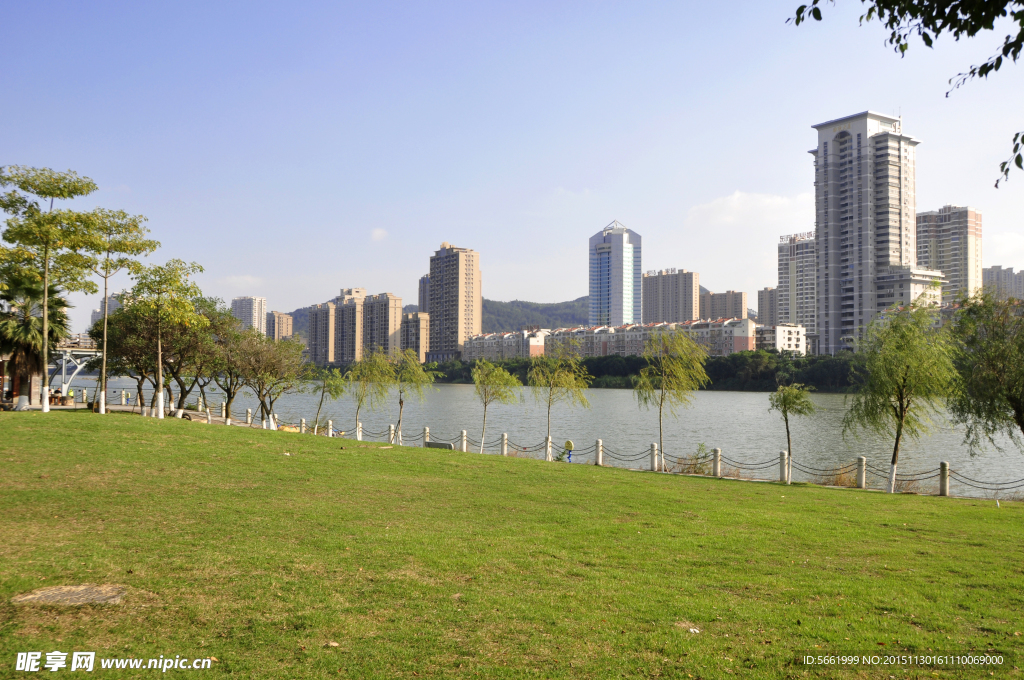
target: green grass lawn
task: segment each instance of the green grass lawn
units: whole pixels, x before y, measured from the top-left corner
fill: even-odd
[[[173,674],[267,678],[344,677],[670,677],[679,678],[898,677],[991,677],[988,670],[902,670],[905,666],[839,671],[801,666],[794,661],[804,654],[999,651],[1012,654],[996,677],[1020,677],[1024,591],[1024,508],[1021,504],[858,491],[698,478],[416,448],[382,448],[377,444],[116,414],[103,417],[84,412],[0,413],[0,677],[14,676],[17,651],[96,651],[98,657],[214,656],[213,671],[167,671]],[[123,604],[70,607],[12,605],[11,597],[45,585],[119,583],[129,587]],[[147,672],[95,670],[104,677],[137,677]]]

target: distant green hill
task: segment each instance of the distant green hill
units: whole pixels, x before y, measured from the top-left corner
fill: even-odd
[[[482,332],[515,331],[524,326],[537,326],[550,329],[587,324],[589,315],[588,296],[584,296],[575,300],[557,303],[536,303],[516,300],[505,302],[483,299]]]
[[[536,303],[516,300],[505,302],[483,299],[482,332],[515,331],[524,326],[537,326],[550,329],[588,324],[588,295],[575,300],[558,303]],[[293,330],[296,335],[306,338],[308,334],[309,307],[303,307],[290,312],[293,318]],[[405,305],[403,312],[415,311],[416,305]]]

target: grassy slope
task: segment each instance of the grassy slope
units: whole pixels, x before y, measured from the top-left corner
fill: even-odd
[[[682,477],[419,449],[377,450],[375,445],[184,422],[66,413],[0,414],[0,597],[0,658],[5,669],[19,650],[96,650],[100,656],[180,654],[217,657],[214,676],[230,672],[247,677],[402,677],[447,676],[548,677],[806,677],[790,660],[809,651],[1016,649],[1020,648],[1024,509],[1018,504],[911,496]],[[122,607],[26,608],[8,604],[12,596],[47,584],[126,583],[131,591]],[[890,677],[892,669],[878,669],[855,677]],[[979,677],[974,675],[939,671],[938,677]]]

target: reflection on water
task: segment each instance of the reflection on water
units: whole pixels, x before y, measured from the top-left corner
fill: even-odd
[[[779,451],[786,448],[785,428],[778,414],[768,412],[768,393],[738,392],[697,392],[690,407],[679,409],[677,417],[665,416],[665,449],[669,457],[694,453],[700,443],[722,449],[725,457],[749,463],[777,458]],[[639,410],[630,390],[597,389],[588,391],[591,409],[556,407],[552,414],[552,438],[557,444],[571,439],[579,450],[592,445],[599,437],[609,449],[627,454],[642,452],[658,439],[658,412]],[[870,434],[843,437],[841,423],[845,410],[845,395],[811,394],[818,411],[812,417],[791,419],[794,459],[809,467],[825,469],[849,464],[862,454],[874,466],[888,470],[893,442]],[[1008,441],[1000,441],[1001,451],[990,446],[973,459],[962,442],[962,435],[939,416],[931,435],[904,444],[900,457],[901,471],[931,470],[944,460],[960,473],[979,480],[1005,481],[1024,478],[1024,455]],[[473,439],[479,440],[483,409],[471,385],[439,385],[427,392],[423,401],[406,398],[402,430],[407,436],[420,434],[425,424],[436,439],[455,439],[464,428]],[[490,406],[488,410],[488,442],[496,439],[506,431],[510,441],[527,447],[542,442],[546,433],[546,409],[532,398],[529,388],[524,390],[522,404]],[[312,424],[320,395],[297,394],[282,396],[276,409],[282,421],[295,422],[304,417]],[[346,397],[336,401],[325,400],[321,419],[332,419],[336,429],[353,430],[355,405]],[[364,407],[361,417],[365,429],[381,432],[397,420],[398,406],[396,394],[385,407],[373,413]],[[111,379],[108,401],[115,404],[122,388],[135,392],[134,380]],[[235,401],[234,418],[244,418],[245,408],[256,408],[256,401],[246,394]],[[88,378],[77,378],[74,387],[94,389],[95,382]],[[971,489],[952,483],[953,494],[970,495]],[[572,462],[593,462],[592,455],[576,456]],[[211,401],[219,404],[221,393],[208,393]],[[767,478],[778,472],[770,469],[757,475]],[[924,484],[921,491],[930,491],[936,480]],[[646,460],[627,465],[647,466]],[[795,479],[806,479],[794,471]]]

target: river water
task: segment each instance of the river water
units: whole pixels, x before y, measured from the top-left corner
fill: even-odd
[[[721,448],[725,458],[749,464],[778,459],[779,451],[786,448],[785,428],[778,414],[768,412],[768,393],[704,391],[694,394],[690,406],[664,418],[664,445],[669,457],[694,454],[701,442],[708,448]],[[606,447],[605,464],[649,468],[649,457],[640,457],[658,438],[658,413],[639,408],[630,390],[594,389],[587,391],[590,409],[556,406],[552,413],[552,439],[557,445],[571,439],[578,451],[591,447],[599,437]],[[794,460],[809,468],[828,469],[847,465],[863,454],[870,465],[888,471],[893,441],[867,433],[843,437],[841,422],[847,408],[845,395],[811,393],[818,412],[809,417],[791,419]],[[1024,478],[1024,455],[1007,440],[998,441],[1002,450],[989,446],[973,458],[962,442],[962,433],[939,416],[930,435],[903,444],[900,457],[900,472],[935,470],[943,460],[954,470],[976,480],[1002,482]],[[406,438],[419,436],[426,424],[433,440],[456,440],[464,428],[474,442],[480,439],[483,410],[472,385],[439,384],[425,392],[424,399],[406,398],[402,429]],[[529,447],[543,442],[546,432],[546,410],[524,387],[522,402],[511,405],[493,405],[488,408],[487,442],[495,442],[505,432],[514,446]],[[320,395],[289,394],[282,397],[275,408],[281,421],[297,423],[303,417],[312,425]],[[355,406],[347,396],[335,401],[325,400],[320,419],[332,419],[335,429],[353,431]],[[398,419],[397,393],[384,407],[374,412],[364,407],[360,417],[365,431],[383,432]],[[135,380],[110,379],[109,403],[118,403],[121,388],[135,395]],[[246,407],[258,413],[254,398],[243,394],[235,401],[233,417],[244,420]],[[978,491],[953,481],[950,490],[956,495],[993,496],[991,492]],[[73,388],[95,390],[93,378],[76,378]],[[777,465],[748,476],[778,479]],[[921,482],[920,492],[935,492],[937,479]],[[572,463],[593,463],[593,454],[574,455]],[[207,392],[218,414],[222,392]],[[794,470],[794,481],[814,479]],[[614,461],[611,452],[636,460]],[[869,485],[881,487],[882,481],[869,477]],[[520,454],[543,458],[543,451]]]

